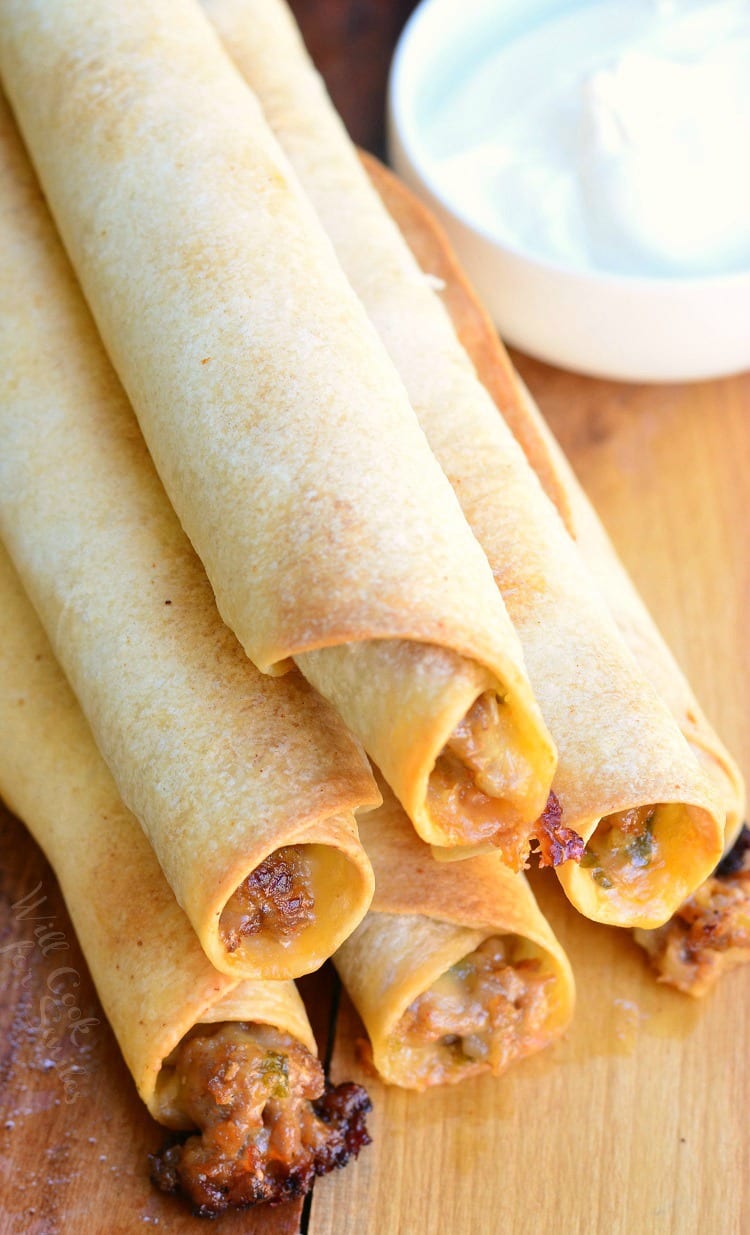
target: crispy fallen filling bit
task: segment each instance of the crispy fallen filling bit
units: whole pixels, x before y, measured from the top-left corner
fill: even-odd
[[[294,938],[314,920],[314,900],[310,867],[301,846],[287,846],[275,851],[250,873],[229,899],[221,915],[219,929],[222,942],[229,953],[233,953],[249,938],[264,932],[282,941]]]
[[[648,867],[654,868],[664,860],[655,830],[661,808],[657,805],[648,805],[609,815],[603,818],[590,842],[586,845],[580,864],[582,868],[589,870],[594,881],[605,890],[610,890],[618,884],[626,884],[640,878],[644,869]]]
[[[164,1065],[170,1070],[170,1105],[200,1131],[150,1157],[152,1180],[164,1192],[184,1192],[198,1216],[214,1216],[231,1207],[244,1207],[263,1202],[277,1203],[308,1191],[314,1177],[346,1164],[369,1141],[364,1118],[371,1105],[364,1089],[356,1084],[328,1085],[319,1062],[295,1039],[271,1027],[239,1023],[200,1026],[183,1040]]]
[[[454,731],[437,761],[428,786],[427,804],[434,821],[445,833],[447,840],[456,843],[474,843],[490,841],[502,850],[506,862],[517,870],[523,866],[528,850],[528,836],[525,830],[518,830],[519,819],[509,802],[526,794],[531,773],[528,764],[512,741],[508,725],[502,716],[503,700],[494,692],[484,692],[476,701]]]
[[[701,996],[708,992],[723,973],[750,960],[750,833],[746,824],[733,847],[714,872],[680,908],[670,921],[656,930],[635,932],[635,939],[645,950],[661,981],[666,982],[689,994]]]
[[[559,800],[554,792],[550,791],[544,812],[537,822],[535,832],[535,852],[538,858],[538,866],[543,867],[548,866],[555,867],[569,860],[580,862],[585,847],[582,837],[572,829],[565,827],[562,822],[563,812]]]
[[[548,988],[552,975],[542,972],[539,960],[530,958],[514,960],[515,937],[493,937],[489,938],[439,978],[409,1006],[391,1035],[393,1054],[398,1058],[398,1071],[413,1078],[420,1086],[461,1081],[469,1076],[485,1072],[499,1075],[507,1066],[544,1044],[544,1028],[548,1015]]]

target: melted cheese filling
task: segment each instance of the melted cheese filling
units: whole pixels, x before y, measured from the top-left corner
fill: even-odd
[[[647,892],[650,880],[643,875],[664,870],[666,859],[663,838],[664,831],[682,808],[674,803],[644,806],[604,816],[586,847],[580,863],[581,868],[589,871],[591,877],[600,888],[616,896],[618,888],[627,891],[628,898],[632,899],[633,885],[642,882]]]
[[[489,691],[479,696],[467,714],[455,729],[435,765],[428,784],[427,807],[434,823],[444,833],[447,844],[473,844],[489,841],[500,849],[507,864],[516,869],[523,866],[528,850],[528,829],[518,832],[521,815],[516,803],[522,803],[530,792],[533,773],[523,749],[520,735],[513,719],[511,710],[495,692]]]
[[[456,1082],[486,1071],[498,1076],[509,1064],[540,1047],[549,1013],[548,988],[551,976],[543,972],[538,959],[514,959],[516,938],[492,936],[445,973],[411,1003],[390,1035],[388,1051],[392,1070],[404,1078],[402,1083],[421,1088],[430,1085]]]

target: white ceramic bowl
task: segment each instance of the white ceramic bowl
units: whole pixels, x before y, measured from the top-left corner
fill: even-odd
[[[423,0],[404,30],[391,69],[388,105],[389,147],[392,166],[436,213],[505,341],[552,364],[590,374],[632,381],[677,381],[723,376],[750,368],[750,271],[707,277],[643,277],[608,274],[560,264],[494,239],[446,200],[433,173],[425,136],[426,121],[437,95],[462,62],[476,62],[476,49],[490,42],[495,45],[571,7],[567,0]]]

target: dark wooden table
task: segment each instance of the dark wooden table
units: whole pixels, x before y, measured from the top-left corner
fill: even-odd
[[[408,17],[416,5],[416,0],[291,0],[291,5],[313,59],[325,78],[331,96],[356,143],[382,157],[384,153],[384,109],[387,75],[393,48]]]

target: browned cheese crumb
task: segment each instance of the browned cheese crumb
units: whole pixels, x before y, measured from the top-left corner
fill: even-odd
[[[555,867],[569,860],[579,862],[584,852],[584,841],[574,830],[563,825],[562,820],[562,807],[556,795],[551,790],[546,806],[536,825],[535,840],[537,844],[538,866],[543,867],[550,866]]]
[[[275,851],[248,875],[229,900],[220,918],[220,933],[223,944],[230,953],[235,952],[245,939],[263,932],[283,940],[294,937],[314,920],[314,901],[309,864],[301,847],[289,846]]]
[[[180,1080],[179,1104],[184,1114],[200,1131],[150,1157],[152,1180],[162,1191],[184,1193],[198,1216],[214,1216],[231,1207],[241,1208],[264,1202],[275,1204],[309,1191],[313,1178],[343,1165],[370,1141],[364,1118],[371,1105],[364,1089],[352,1083],[332,1087],[326,1083],[320,1063],[295,1039],[267,1026],[227,1023],[216,1026],[205,1025],[184,1040],[170,1059]]]

